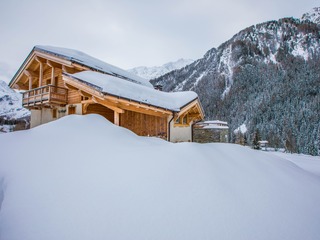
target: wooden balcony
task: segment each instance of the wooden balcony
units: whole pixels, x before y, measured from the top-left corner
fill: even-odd
[[[23,106],[28,108],[29,107],[45,105],[65,105],[67,104],[68,96],[68,90],[64,88],[51,85],[48,85],[41,87],[30,90],[23,93],[23,98],[22,102]]]

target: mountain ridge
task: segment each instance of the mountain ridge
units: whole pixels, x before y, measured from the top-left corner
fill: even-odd
[[[251,142],[256,131],[259,130],[262,138],[269,140],[270,144],[275,147],[285,147],[289,151],[313,154],[319,154],[319,147],[320,125],[317,121],[320,117],[319,97],[320,81],[319,75],[320,53],[320,27],[317,21],[319,14],[318,8],[314,8],[301,19],[293,18],[284,18],[257,24],[243,29],[217,48],[213,48],[207,51],[204,56],[182,69],[173,71],[151,81],[155,85],[162,85],[164,91],[182,91],[192,90],[198,93],[203,105],[208,120],[215,118],[230,122],[230,139],[237,141],[233,131],[243,124],[248,125],[247,141]],[[287,113],[286,120],[280,113]],[[282,100],[278,97],[283,95]]]
[[[127,70],[128,71],[141,77],[149,80],[152,79],[159,77],[171,71],[178,69],[180,69],[193,62],[195,61],[191,59],[185,59],[181,58],[176,61],[166,63],[160,66],[156,66],[150,67],[143,66],[137,67]]]

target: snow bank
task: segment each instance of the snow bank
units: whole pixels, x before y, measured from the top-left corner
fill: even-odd
[[[0,212],[0,240],[107,239],[175,239],[225,239],[240,240],[279,239],[283,240],[320,239],[320,178],[279,157],[231,144],[199,144],[187,143],[175,144],[153,138],[139,137],[127,130],[113,125],[98,115],[69,116],[33,129],[29,130],[0,135],[1,156],[0,163],[0,202],[3,197]]]
[[[320,178],[320,156],[315,156],[300,154],[286,153],[278,151],[268,151],[267,153],[278,156],[289,161],[290,161],[303,169],[319,176]]]
[[[122,80],[116,77],[96,72],[88,71],[84,71],[73,74],[66,74],[69,76],[76,79],[86,83],[86,84],[93,85],[101,91],[101,92],[112,95],[151,105],[167,109],[174,111],[179,111],[184,106],[194,100],[198,97],[196,93],[192,91],[176,92],[165,92],[159,91],[154,89],[130,82]]]

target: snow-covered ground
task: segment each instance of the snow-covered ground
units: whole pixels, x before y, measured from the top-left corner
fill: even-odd
[[[110,239],[114,240],[121,239],[184,239],[277,240],[320,240],[320,177],[301,168],[284,157],[232,144],[207,144],[185,143],[174,144],[156,138],[140,137],[125,129],[113,125],[100,116],[94,115],[78,116],[72,115],[29,130],[0,135],[0,240]],[[320,165],[319,159],[314,160],[315,168]]]
[[[270,151],[266,153],[268,153],[282,158],[290,161],[303,169],[319,176],[320,178],[320,156],[313,156],[300,154],[296,154],[286,153],[278,151]]]

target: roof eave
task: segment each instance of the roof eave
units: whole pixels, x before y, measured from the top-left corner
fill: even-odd
[[[172,113],[177,112],[178,112],[177,109],[170,109],[159,106],[158,106],[151,104],[146,103],[137,101],[137,100],[132,99],[117,95],[113,94],[103,91],[101,87],[95,85],[87,82],[81,79],[74,76],[72,76],[72,74],[63,73],[63,75],[68,77],[74,80],[79,81],[82,83],[88,85],[86,86],[97,88],[95,89],[99,91],[103,94],[109,96],[115,97],[119,99],[123,99],[127,101],[131,101],[136,103],[146,105],[157,108],[167,111],[171,111]]]

